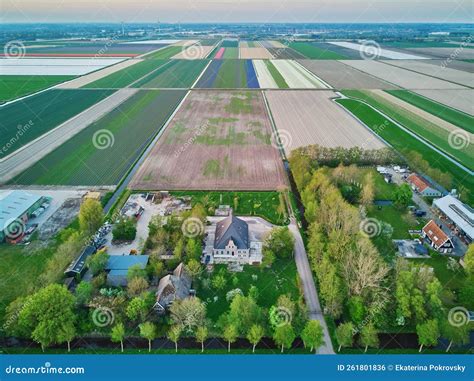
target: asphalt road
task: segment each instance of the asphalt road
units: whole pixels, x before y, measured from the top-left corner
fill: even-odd
[[[325,344],[319,349],[317,353],[322,354],[334,354],[334,351],[327,326],[323,315],[314,281],[302,238],[297,225],[296,219],[292,216],[289,228],[295,239],[295,260],[302,285],[306,304],[308,308],[310,320],[318,320],[323,328],[324,338]]]

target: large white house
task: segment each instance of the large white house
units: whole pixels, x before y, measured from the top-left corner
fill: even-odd
[[[244,221],[236,217],[230,211],[230,215],[216,224],[215,237],[213,251],[213,263],[237,263],[246,264],[250,262],[250,245],[248,224]]]

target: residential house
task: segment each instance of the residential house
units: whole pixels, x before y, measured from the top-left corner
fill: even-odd
[[[167,275],[160,280],[156,294],[156,300],[155,307],[161,314],[176,300],[182,300],[190,296],[192,280],[190,276],[187,272],[183,263],[180,263],[172,273]]]
[[[407,178],[407,181],[411,186],[412,189],[421,195],[427,197],[438,197],[442,196],[442,193],[429,183],[426,179],[415,173],[411,173]]]
[[[422,229],[422,235],[429,243],[435,250],[441,253],[452,253],[454,246],[451,240],[447,234],[438,226],[434,220],[430,220]]]

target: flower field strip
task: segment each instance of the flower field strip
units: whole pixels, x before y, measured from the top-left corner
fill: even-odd
[[[335,101],[342,105],[366,125],[401,153],[407,155],[413,151],[421,155],[423,159],[429,163],[430,167],[451,174],[453,178],[453,187],[465,189],[467,202],[471,204],[474,202],[474,178],[450,161],[409,134],[365,104],[355,99],[339,99]],[[386,126],[381,129],[380,126]]]
[[[214,57],[216,59],[222,59],[225,51],[225,48],[221,47],[220,47],[216,53]]]
[[[62,90],[52,89],[16,102],[0,107],[0,147],[7,147],[9,144],[13,144],[5,153],[1,152],[0,157],[5,156],[11,153],[49,131],[115,92],[112,90],[88,90],[86,94],[83,90]],[[26,126],[31,126],[19,136],[19,130],[24,130]]]
[[[449,142],[451,132],[423,118],[418,115],[399,106],[370,91],[347,90],[342,92],[347,96],[363,100],[390,117],[420,137],[433,145],[456,160],[467,168],[474,169],[474,142],[470,141],[473,139],[467,139],[465,146],[458,147]]]
[[[213,60],[204,73],[194,88],[225,88],[229,89],[240,88],[258,88],[258,81],[251,60]]]
[[[474,106],[472,100],[474,97],[474,90],[470,89],[460,89],[456,90],[413,90],[413,92],[432,101],[437,102],[472,116],[474,116]]]
[[[230,47],[226,47],[222,58],[225,59],[238,59],[239,57],[239,49],[237,48]]]
[[[282,76],[290,88],[329,88],[322,81],[295,61],[289,60],[271,60],[271,62]]]
[[[239,46],[239,44],[237,40],[223,40],[221,44],[222,47],[229,48],[238,48]]]
[[[117,108],[95,123],[89,126],[15,178],[10,182],[16,184],[65,185],[77,186],[110,185],[117,185],[123,177],[163,126],[186,93],[184,90],[141,90]]]
[[[405,101],[438,117],[462,128],[471,133],[474,133],[474,118],[470,115],[439,103],[422,96],[406,90],[389,90],[388,93]]]
[[[163,66],[159,69],[151,73],[133,85],[132,87],[153,88],[190,88],[195,81],[206,66],[209,61],[207,60],[173,60],[167,65]]]
[[[145,60],[132,66],[127,67],[117,72],[115,72],[103,78],[83,86],[85,88],[121,88],[126,87],[155,70],[171,62],[168,60]]]
[[[61,75],[44,76],[38,75],[0,75],[0,104],[25,96],[75,78],[75,76]]]
[[[162,49],[155,51],[157,52],[150,53],[143,57],[147,59],[157,60],[158,59],[169,59],[179,53],[183,50],[187,49],[186,48],[182,46],[169,46]]]
[[[290,42],[289,47],[295,50],[303,55],[307,58],[314,59],[330,59],[335,60],[348,58],[346,56],[336,53],[327,49],[320,48],[313,45],[309,43],[303,42]]]

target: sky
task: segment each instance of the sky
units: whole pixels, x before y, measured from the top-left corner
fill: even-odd
[[[1,22],[24,22],[28,23],[41,22],[158,22],[206,23],[227,22],[262,22],[266,23],[277,22],[312,22],[317,23],[334,22],[357,23],[367,22],[388,23],[421,22],[472,22],[474,4],[473,0],[320,0],[146,0],[0,0]]]

